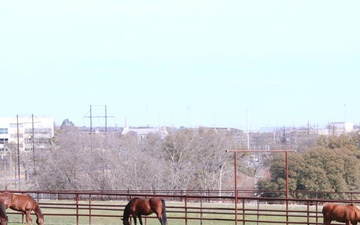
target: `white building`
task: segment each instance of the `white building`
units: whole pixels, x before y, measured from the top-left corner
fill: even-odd
[[[338,135],[348,133],[354,131],[353,124],[354,123],[346,122],[330,122],[328,126],[329,132],[329,134]]]
[[[138,137],[140,139],[145,139],[147,135],[151,133],[155,134],[159,134],[163,137],[167,136],[168,134],[168,130],[167,132],[166,126],[156,128],[152,127],[140,127],[132,128],[128,126],[127,121],[125,121],[125,125],[123,130],[121,134],[124,135],[131,134]]]
[[[36,117],[31,115],[29,116],[20,116],[4,118],[0,118],[0,152],[7,151],[9,147],[15,148],[24,151],[29,151],[35,148],[39,149],[44,148],[48,145],[49,141],[54,135],[54,119],[47,117]]]

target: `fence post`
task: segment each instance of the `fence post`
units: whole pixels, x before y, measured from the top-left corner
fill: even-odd
[[[257,199],[257,225],[260,223],[258,222],[260,217],[259,210],[260,212],[260,201],[261,200]]]
[[[310,212],[311,208],[310,210],[310,204],[308,200],[307,202],[307,224],[310,224]]]
[[[185,225],[189,224],[187,223],[188,221],[187,208],[188,210],[187,205],[187,197],[184,197],[185,203]]]
[[[318,206],[318,202],[316,202],[316,208],[315,206],[316,210],[316,223],[317,225],[319,221],[318,220],[318,213],[319,211]]]
[[[247,224],[244,222],[246,221],[245,214],[246,216],[245,207],[245,200],[246,199],[242,198],[242,211],[243,225]]]
[[[90,194],[89,194],[89,225],[93,224],[92,223],[92,205],[91,207],[92,203],[91,199],[92,195]]]
[[[76,197],[76,225],[79,225],[79,196],[78,195],[80,194],[76,193],[75,195],[76,195],[75,199]]]
[[[200,224],[202,225],[203,223],[203,200],[201,197],[200,202]]]

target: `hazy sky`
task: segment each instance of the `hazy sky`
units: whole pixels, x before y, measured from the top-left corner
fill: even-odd
[[[107,105],[108,125],[124,126],[125,120],[132,126],[148,125],[189,126],[217,126],[243,128],[249,122],[251,127],[316,124],[322,125],[334,121],[347,121],[360,124],[360,12],[360,1],[302,0],[269,0],[238,1],[185,0],[163,1],[159,0],[111,1],[1,1],[0,6],[0,33],[1,117],[31,114],[54,117],[58,125],[67,118],[77,125],[89,125],[89,107],[93,104],[93,116],[104,116],[104,105]],[[94,119],[93,124],[103,125],[103,119]]]

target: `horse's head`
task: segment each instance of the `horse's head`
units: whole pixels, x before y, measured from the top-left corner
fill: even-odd
[[[4,216],[6,217],[0,217],[0,225],[7,225],[8,223],[8,216]]]
[[[123,220],[123,225],[130,225],[129,221],[127,220],[129,219],[125,219],[121,218],[122,222]]]
[[[36,223],[39,225],[44,225],[44,216],[42,215],[40,216],[38,216],[36,220]]]

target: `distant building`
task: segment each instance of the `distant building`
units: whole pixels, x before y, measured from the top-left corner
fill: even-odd
[[[50,139],[54,137],[54,119],[46,117],[24,116],[16,116],[18,117],[0,118],[0,152],[7,151],[10,147],[18,149],[22,151],[29,151],[36,147],[37,149],[46,147]]]
[[[290,132],[296,131],[298,133],[302,132],[305,133],[309,134],[328,135],[337,135],[349,133],[355,131],[355,128],[352,122],[329,122],[328,124],[323,126],[324,127],[315,126],[299,127],[284,127],[286,126],[280,127],[261,127],[259,131],[261,133],[273,133],[281,131],[285,131]]]
[[[328,126],[329,134],[337,135],[345,133],[348,133],[354,131],[354,127],[353,123],[347,122],[330,122]]]
[[[133,135],[137,137],[138,139],[142,139],[146,138],[147,135],[152,133],[155,134],[159,134],[163,137],[167,136],[168,134],[168,130],[167,132],[166,126],[156,128],[154,127],[129,127],[126,120],[124,128],[121,134],[124,135]]]

